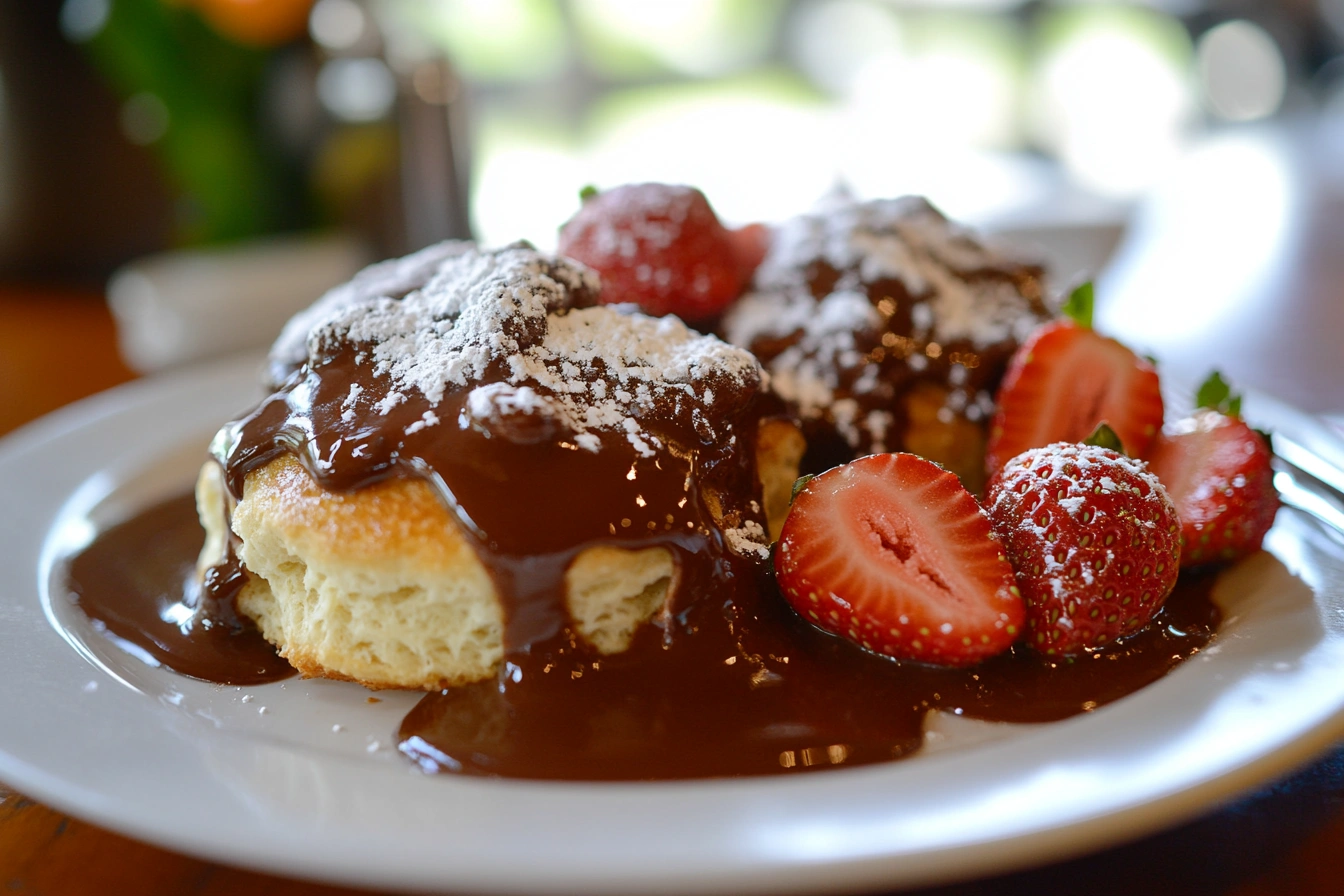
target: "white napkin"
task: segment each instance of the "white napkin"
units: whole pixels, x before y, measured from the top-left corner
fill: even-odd
[[[329,288],[345,281],[371,260],[369,250],[360,240],[346,234],[274,237],[217,248],[165,252],[135,260],[114,274],[108,285],[108,301],[117,324],[120,350],[132,369],[145,373],[209,357],[269,346],[289,316],[308,305]]]

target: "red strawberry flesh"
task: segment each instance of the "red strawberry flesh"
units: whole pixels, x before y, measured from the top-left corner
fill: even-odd
[[[739,264],[748,279],[763,260],[768,251],[771,235],[770,229],[766,225],[759,223],[754,223],[729,231],[729,235],[734,245]]]
[[[932,463],[909,454],[871,455],[813,478],[795,500],[776,550],[777,579],[787,600],[803,617],[878,654],[942,665],[969,665],[1007,649],[1021,630],[1024,609],[1010,568],[983,512],[955,476]]]
[[[1069,321],[1057,321],[1039,328],[1014,354],[998,394],[996,415],[992,425],[985,464],[991,476],[1011,458],[1029,449],[1057,442],[1082,443],[1103,421],[1112,427],[1131,456],[1144,456],[1162,423],[1163,407],[1158,377],[1152,366],[1119,343]]]

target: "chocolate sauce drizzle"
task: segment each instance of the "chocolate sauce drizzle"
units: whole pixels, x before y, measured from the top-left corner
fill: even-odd
[[[563,577],[574,556],[596,543],[641,549],[655,545],[673,550],[683,595],[736,580],[753,565],[726,550],[721,529],[706,505],[706,491],[715,494],[731,523],[762,517],[750,507],[760,496],[752,460],[761,396],[725,380],[714,382],[731,437],[711,443],[671,412],[660,420],[642,422],[669,447],[649,457],[638,452],[623,433],[597,432],[600,451],[583,450],[553,421],[523,415],[465,424],[467,388],[449,392],[432,411],[446,423],[418,430],[413,425],[430,407],[423,397],[413,395],[384,414],[345,415],[342,404],[355,384],[370,403],[379,401],[391,388],[355,347],[344,347],[317,365],[305,366],[254,412],[226,428],[216,447],[230,493],[241,500],[247,475],[287,452],[295,455],[318,484],[331,491],[353,491],[390,477],[423,476],[431,482],[474,541],[504,603],[506,651],[522,651],[564,633]],[[504,382],[504,370],[493,369],[482,382]]]
[[[683,631],[669,644],[647,627],[627,653],[598,659],[573,646],[510,659],[503,685],[489,682],[427,696],[405,718],[399,734],[402,750],[428,770],[539,779],[604,780],[665,779],[773,774],[888,761],[911,755],[922,746],[924,715],[936,709],[994,721],[1049,722],[1090,711],[1154,681],[1206,644],[1217,627],[1218,612],[1207,598],[1211,578],[1184,581],[1152,624],[1121,645],[1068,661],[1049,662],[1023,645],[972,669],[948,669],[886,660],[812,627],[792,612],[767,579],[730,601],[719,594],[704,594],[683,616]]]

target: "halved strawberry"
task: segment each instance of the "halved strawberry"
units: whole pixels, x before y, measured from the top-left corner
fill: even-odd
[[[970,665],[1007,649],[1021,632],[1025,610],[1012,570],[984,512],[955,476],[931,462],[910,454],[885,454],[866,457],[816,476],[799,492],[785,522],[775,554],[776,579],[786,599],[804,618],[869,650],[897,658],[951,666]]]
[[[1066,311],[1075,317],[1049,323],[1036,330],[1015,352],[999,390],[986,453],[986,469],[991,478],[1009,459],[1024,451],[1056,442],[1081,443],[1104,421],[1116,432],[1129,456],[1145,456],[1163,421],[1163,406],[1158,377],[1152,365],[1115,340],[1101,336],[1091,329],[1091,286],[1076,290]]]
[[[1175,502],[1182,524],[1181,566],[1232,561],[1258,550],[1277,513],[1278,499],[1272,482],[1271,452],[1264,436],[1239,419],[1239,404],[1216,373],[1200,390],[1199,403],[1213,405],[1167,427],[1156,441],[1149,463]]]

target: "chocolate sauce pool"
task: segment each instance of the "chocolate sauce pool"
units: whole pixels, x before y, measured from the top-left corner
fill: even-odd
[[[1021,646],[976,667],[958,670],[897,663],[860,650],[799,620],[765,577],[725,594],[705,593],[685,609],[670,643],[657,626],[646,626],[629,652],[614,657],[597,657],[565,636],[511,655],[499,680],[426,696],[403,721],[399,735],[402,751],[428,770],[524,778],[587,780],[666,779],[785,773],[898,759],[919,749],[924,712],[939,709],[981,719],[1015,722],[1048,722],[1090,711],[1153,682],[1210,641],[1220,618],[1209,596],[1215,575],[1185,575],[1152,624],[1123,642],[1070,661],[1050,661]],[[192,570],[202,539],[191,497],[184,495],[106,531],[69,563],[70,586],[81,607],[119,643],[133,645],[177,672],[220,683],[255,684],[293,674],[250,626],[181,627],[162,618],[175,604],[195,601]]]
[[[129,646],[151,661],[188,676],[231,685],[261,684],[294,676],[294,672],[247,620],[236,617],[230,601],[206,598],[197,580],[195,564],[205,538],[197,519],[193,495],[186,495],[148,509],[128,521],[104,531],[69,563],[68,582],[72,597],[100,631],[122,647]]]
[[[1051,663],[1023,646],[970,670],[944,669],[881,659],[803,622],[770,586],[746,601],[701,600],[686,616],[693,637],[680,637],[667,646],[647,627],[632,650],[615,657],[593,658],[573,649],[515,659],[503,687],[491,682],[425,697],[404,720],[399,735],[402,750],[427,769],[522,778],[605,780],[656,779],[772,774],[840,765],[859,765],[901,758],[919,749],[925,712],[935,708],[981,719],[1015,722],[1049,722],[1088,711],[1151,683],[1210,640],[1219,616],[1208,598],[1208,581],[1185,582],[1152,625],[1117,649],[1062,663]]]

